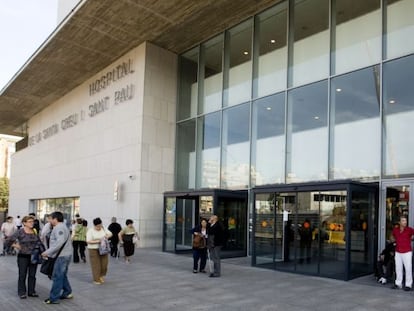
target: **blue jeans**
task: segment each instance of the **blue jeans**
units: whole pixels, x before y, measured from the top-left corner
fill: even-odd
[[[73,292],[67,277],[68,267],[71,260],[71,256],[60,256],[56,259],[55,263],[52,276],[52,280],[53,282],[49,297],[49,299],[53,302],[58,300],[62,297],[66,297]]]

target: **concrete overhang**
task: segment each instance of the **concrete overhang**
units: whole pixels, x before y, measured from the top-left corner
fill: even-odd
[[[146,41],[178,54],[219,33],[226,29],[282,0],[158,0],[82,0],[16,74],[0,93],[0,134],[22,135],[25,131],[23,125],[33,116],[100,71],[130,50]]]

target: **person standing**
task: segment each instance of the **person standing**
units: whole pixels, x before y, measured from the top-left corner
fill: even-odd
[[[17,231],[17,227],[15,225],[13,221],[13,217],[12,216],[8,216],[6,220],[7,221],[3,223],[1,227],[1,231],[3,235],[3,251],[1,255],[4,256],[7,254],[11,254],[13,250],[12,249],[7,242],[10,237]]]
[[[106,238],[108,239],[112,236],[111,232],[103,227],[101,218],[94,218],[93,223],[94,227],[88,229],[87,234],[86,240],[88,248],[93,279],[93,283],[97,285],[103,284],[105,281],[104,277],[106,276],[108,265],[108,254],[100,255],[99,251],[99,247],[102,239]]]
[[[206,240],[207,240],[207,219],[202,219],[199,226],[198,225],[191,230],[193,234],[193,246],[192,244],[193,252],[193,273],[197,273],[199,271],[202,273],[206,273],[205,269],[207,256]],[[198,263],[200,260],[200,266],[198,271]]]
[[[76,225],[73,227],[72,232],[73,257],[73,262],[75,263],[79,263],[80,259],[85,263],[86,263],[85,251],[86,233],[87,229],[83,225],[83,221],[81,218],[77,218],[76,221]]]
[[[210,226],[208,230],[208,250],[210,254],[210,258],[214,264],[214,272],[210,271],[210,277],[220,277],[221,273],[221,266],[220,257],[221,249],[224,241],[224,233],[222,225],[218,221],[218,215],[212,215],[209,220]]]
[[[53,228],[51,222],[52,220],[50,215],[48,214],[45,216],[46,222],[42,229],[40,233],[40,239],[46,248],[50,248],[49,247],[50,236]]]
[[[395,227],[392,232],[392,236],[394,237],[396,245],[395,248],[395,264],[396,276],[395,283],[392,288],[395,289],[401,289],[404,274],[403,271],[403,267],[405,270],[405,282],[404,291],[410,291],[412,287],[412,253],[411,240],[414,234],[414,229],[408,226],[407,225],[407,216],[401,216],[400,219],[399,227]]]
[[[20,215],[19,215],[16,217],[15,224],[17,228],[17,229],[21,229],[22,227],[22,222],[20,218]]]
[[[44,259],[52,258],[56,257],[52,275],[52,281],[53,281],[49,296],[44,302],[47,304],[58,304],[61,299],[73,299],[72,289],[69,281],[67,275],[72,253],[72,246],[70,242],[70,232],[68,228],[65,224],[63,214],[57,211],[50,214],[51,220],[50,222],[53,227],[50,237],[49,246],[47,250],[41,254]]]
[[[117,257],[118,255],[118,248],[119,238],[119,234],[122,229],[121,225],[118,223],[116,217],[112,217],[111,222],[112,223],[108,226],[108,230],[112,233],[112,237],[110,239],[110,243],[111,251],[110,255],[113,257]]]
[[[39,239],[33,230],[34,220],[33,216],[25,216],[22,220],[23,227],[17,231],[8,239],[7,244],[19,250],[17,257],[18,273],[18,294],[21,299],[26,299],[28,294],[29,297],[39,297],[35,290],[36,280],[37,263],[32,265],[31,256],[33,250],[38,244]],[[26,290],[26,277],[27,279],[27,293]]]
[[[134,253],[135,246],[134,243],[134,236],[138,239],[138,235],[133,225],[133,221],[131,219],[127,219],[126,222],[126,227],[122,229],[120,233],[119,234],[119,240],[123,246],[124,248],[125,261],[126,263],[130,263],[130,258]]]

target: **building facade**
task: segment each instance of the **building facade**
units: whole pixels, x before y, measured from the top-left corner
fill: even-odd
[[[81,1],[66,23],[85,32],[100,28],[89,41],[98,51],[74,47],[92,58],[81,69],[84,75],[58,85],[63,95],[51,91],[56,98],[27,119],[27,147],[14,154],[11,184],[10,212],[17,215],[34,210],[40,218],[50,211],[59,209],[70,219],[77,211],[88,220],[100,216],[107,225],[111,216],[136,220],[142,239],[142,246],[162,246],[164,251],[191,251],[191,229],[201,218],[217,213],[227,233],[223,256],[251,256],[254,265],[287,271],[347,279],[372,272],[374,260],[401,214],[408,215],[410,225],[414,223],[413,201],[414,174],[412,126],[414,66],[414,24],[410,15],[414,8],[412,0],[307,0],[263,1],[248,5],[244,2],[219,1],[213,6],[195,3],[176,2],[174,12],[165,7],[149,8],[127,3]],[[124,47],[116,58],[113,54],[114,43]],[[141,29],[131,22],[137,15],[142,17]],[[97,70],[88,69],[99,60],[106,65]],[[69,32],[63,24],[55,36]],[[139,35],[139,40],[124,39],[131,34]],[[78,64],[83,58],[73,53],[72,57]],[[139,42],[129,49],[125,42]],[[70,67],[64,67],[69,76],[74,74]],[[90,24],[93,15],[100,15]],[[159,30],[164,24],[171,28]]]

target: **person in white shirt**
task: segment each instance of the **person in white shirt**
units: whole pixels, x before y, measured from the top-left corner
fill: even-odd
[[[7,239],[13,235],[17,230],[17,228],[13,222],[13,217],[9,216],[8,216],[6,220],[7,221],[3,223],[1,227],[1,231],[3,236],[3,251],[1,255],[4,256],[7,254],[11,254],[12,253],[12,249],[9,245],[8,247]]]
[[[15,225],[17,228],[18,229],[22,228],[22,222],[19,215],[18,215],[15,221]]]

